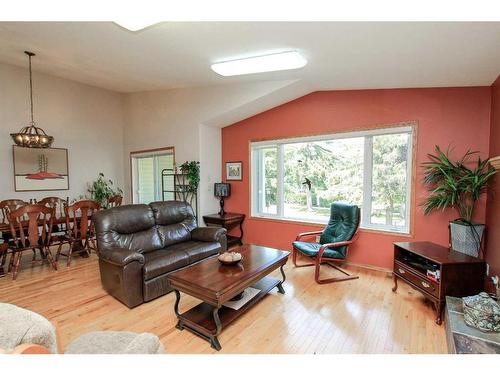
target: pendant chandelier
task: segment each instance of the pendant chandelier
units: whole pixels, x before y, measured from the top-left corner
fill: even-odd
[[[18,133],[11,133],[11,136],[14,141],[16,145],[23,147],[40,148],[45,148],[50,147],[54,140],[54,137],[47,135],[44,130],[36,126],[36,123],[34,122],[33,109],[33,95],[32,72],[31,58],[36,55],[34,53],[27,51],[23,52],[28,55],[29,61],[29,70],[30,96],[30,100],[31,120],[28,126],[23,127]]]

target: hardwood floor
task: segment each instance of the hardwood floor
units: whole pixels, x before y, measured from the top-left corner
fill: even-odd
[[[223,349],[219,353],[447,353],[444,326],[437,326],[434,322],[434,312],[430,303],[426,303],[423,297],[402,282],[396,294],[392,292],[392,278],[382,272],[352,267],[347,268],[361,277],[357,280],[323,285],[315,284],[312,268],[294,269],[290,260],[285,268],[287,279],[284,285],[287,294],[282,295],[274,291],[221,333],[220,340]],[[175,329],[176,319],[173,311],[174,293],[164,296],[131,310],[107,294],[101,287],[97,258],[94,254],[88,259],[76,257],[69,269],[61,261],[59,271],[54,271],[46,265],[33,265],[25,262],[16,281],[12,281],[10,274],[0,280],[0,301],[12,303],[39,313],[57,324],[63,348],[72,340],[83,333],[96,330],[126,330],[138,332],[149,331],[159,336],[168,353],[217,353],[208,343],[189,332]],[[184,311],[199,302],[193,298],[183,294],[179,310]],[[335,272],[328,267],[324,267],[325,273]]]

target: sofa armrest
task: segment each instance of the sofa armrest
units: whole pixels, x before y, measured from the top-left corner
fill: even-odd
[[[220,241],[221,237],[226,236],[227,230],[223,228],[211,227],[199,227],[194,229],[191,233],[192,235],[192,239],[205,242]]]
[[[100,258],[105,261],[113,264],[122,267],[134,261],[138,261],[140,264],[144,264],[145,260],[143,255],[133,250],[126,249],[124,248],[117,247],[109,249],[105,251],[101,251],[99,255]]]

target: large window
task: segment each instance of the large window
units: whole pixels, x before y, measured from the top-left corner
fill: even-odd
[[[413,126],[401,126],[360,132],[335,134],[323,136],[256,142],[251,143],[252,199],[252,215],[280,219],[320,223],[327,222],[330,215],[329,208],[331,203],[341,201],[359,205],[362,213],[361,227],[406,233],[409,233]]]

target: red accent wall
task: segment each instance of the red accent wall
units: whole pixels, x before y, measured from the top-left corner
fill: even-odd
[[[419,125],[416,147],[418,166],[426,160],[426,154],[432,152],[436,144],[445,148],[451,143],[455,148],[453,155],[460,156],[468,149],[479,150],[483,158],[488,156],[489,144],[491,97],[491,87],[471,87],[465,88],[399,89],[315,92],[222,129],[222,154],[223,170],[225,161],[243,161],[243,182],[232,181],[232,195],[226,202],[226,210],[230,212],[241,212],[247,215],[244,226],[244,242],[287,249],[291,249],[291,243],[299,232],[317,230],[317,226],[250,218],[249,159],[249,141],[254,140],[300,136],[370,128],[376,125],[397,123],[407,121],[417,121]],[[457,214],[451,211],[424,216],[419,205],[427,193],[421,183],[422,176],[421,168],[417,168],[416,185],[416,206],[414,210],[414,235],[410,238],[391,234],[362,231],[356,244],[350,248],[349,261],[392,269],[393,241],[418,240],[428,240],[444,245],[448,244],[448,221],[456,218]],[[485,198],[476,211],[476,221],[485,222]]]
[[[496,175],[493,186],[495,195],[489,195],[487,209],[487,225],[488,229],[487,236],[486,259],[490,266],[490,275],[500,275],[500,175]],[[490,157],[500,156],[500,75],[491,87],[492,95],[491,118],[490,145]]]

